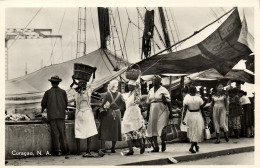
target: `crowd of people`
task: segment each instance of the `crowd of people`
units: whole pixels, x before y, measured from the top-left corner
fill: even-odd
[[[74,77],[68,93],[72,95],[76,102],[75,125],[75,134],[77,149],[77,154],[80,155],[80,143],[82,139],[87,139],[87,147],[86,152],[82,157],[95,157],[90,153],[91,137],[98,134],[99,140],[101,140],[101,146],[99,150],[98,155],[102,157],[106,154],[105,141],[112,141],[111,153],[116,153],[115,148],[117,141],[126,141],[129,149],[125,156],[134,155],[133,147],[135,142],[139,142],[140,154],[145,152],[144,138],[148,138],[153,148],[150,152],[160,152],[158,137],[161,139],[161,152],[166,151],[166,132],[164,128],[169,124],[169,120],[173,118],[173,113],[170,94],[168,90],[161,85],[161,78],[158,74],[153,77],[153,86],[149,91],[145,101],[147,116],[143,117],[140,107],[142,105],[141,86],[139,82],[131,79],[128,83],[129,92],[124,97],[118,90],[118,81],[114,80],[109,83],[107,92],[103,94],[101,108],[99,109],[100,117],[100,126],[97,128],[91,105],[91,95],[93,91],[93,80],[88,82],[81,80],[77,83]],[[211,112],[211,116],[217,138],[215,143],[220,144],[220,131],[224,132],[225,141],[229,142],[229,136],[228,132],[233,131],[236,138],[249,132],[253,137],[254,129],[254,113],[252,109],[251,103],[245,92],[236,88],[229,88],[225,91],[223,85],[219,84],[216,88],[216,92],[212,95],[210,100],[197,95],[196,87],[192,86],[182,91],[183,95],[183,104],[181,122],[188,127],[187,133],[191,146],[189,150],[192,154],[199,151],[198,143],[204,141],[204,130],[208,125],[204,111],[205,107],[209,105]],[[65,133],[65,110],[68,104],[67,93],[58,87],[59,83],[63,80],[56,76],[54,76],[49,79],[53,87],[45,93],[42,102],[42,111],[47,108],[47,115],[50,123],[54,154],[59,155],[66,154],[65,158],[69,158],[69,151]],[[76,88],[72,87],[76,84]],[[145,121],[148,123],[146,127]]]

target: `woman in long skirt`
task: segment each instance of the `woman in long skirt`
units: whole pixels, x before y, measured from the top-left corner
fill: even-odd
[[[191,143],[191,146],[189,150],[191,153],[195,153],[199,151],[199,148],[198,143],[203,141],[204,137],[204,124],[206,120],[205,117],[204,112],[201,111],[201,109],[203,105],[203,99],[198,96],[196,96],[196,88],[193,86],[191,86],[190,89],[190,96],[185,97],[184,102],[184,114],[183,118],[185,118],[185,117],[187,110],[189,110],[189,114],[187,117],[186,122],[186,124],[184,120],[183,123],[187,125],[189,128],[187,134],[189,139]],[[195,151],[194,149],[195,146]]]
[[[97,134],[98,134],[96,124],[94,118],[93,112],[90,104],[92,91],[93,91],[93,84],[91,83],[87,85],[86,86],[86,81],[80,80],[78,84],[78,87],[75,89],[72,88],[75,83],[76,83],[74,77],[71,78],[73,78],[73,82],[71,85],[71,89],[69,90],[69,94],[73,96],[75,99],[76,103],[75,124],[75,134],[77,149],[77,153],[79,156],[80,152],[80,140],[83,139],[87,139],[87,147],[86,154],[83,155],[83,157],[93,157],[93,156],[90,152],[91,137]]]
[[[161,77],[157,75],[155,75],[153,79],[153,88],[151,88],[148,94],[148,98],[147,103],[148,104],[147,109],[148,114],[149,118],[147,129],[147,137],[149,137],[152,143],[154,148],[151,152],[159,152],[159,148],[157,140],[158,135],[159,136],[161,137],[162,145],[161,151],[164,152],[166,149],[166,132],[162,129],[168,124],[169,118],[172,118],[172,111],[170,101],[170,94],[167,90],[167,89],[160,85],[161,83]]]
[[[146,131],[145,129],[144,120],[139,107],[141,95],[140,85],[137,85],[136,81],[134,81],[130,80],[128,84],[129,92],[126,99],[126,111],[125,111],[122,123],[122,132],[124,135],[124,137],[128,144],[129,150],[130,151],[124,155],[127,156],[132,155],[134,154],[133,147],[133,141],[138,141],[140,145],[140,154],[143,154],[145,150],[145,147],[142,140],[145,138]]]
[[[126,106],[123,98],[120,92],[117,92],[118,86],[118,81],[114,80],[109,83],[108,87],[108,91],[104,94],[102,102],[102,107],[104,107],[105,111],[101,112],[101,116],[100,131],[99,138],[102,142],[101,143],[102,147],[101,151],[105,152],[105,141],[112,141],[112,144],[111,153],[116,153],[115,149],[116,141],[122,141],[121,126],[121,109]]]

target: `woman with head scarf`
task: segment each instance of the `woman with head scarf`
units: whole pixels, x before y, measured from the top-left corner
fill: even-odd
[[[249,137],[253,135],[254,125],[254,111],[252,110],[251,103],[248,97],[247,98],[247,93],[242,90],[240,90],[238,91],[238,95],[240,98],[240,104],[242,105],[243,111],[242,120],[243,136],[246,136],[246,133],[248,137]]]
[[[159,148],[157,140],[157,137],[160,136],[162,141],[162,146],[161,150],[163,153],[166,149],[166,132],[162,129],[168,124],[169,118],[170,117],[172,117],[172,112],[170,100],[170,94],[167,89],[162,86],[161,85],[161,77],[157,75],[155,75],[153,79],[153,86],[150,90],[148,94],[147,104],[148,104],[147,110],[149,118],[147,129],[147,135],[150,139],[152,143],[154,149],[150,152],[159,152]]]
[[[211,105],[213,113],[213,121],[216,133],[217,139],[215,143],[218,144],[220,143],[220,130],[221,128],[224,132],[226,142],[230,141],[229,140],[227,133],[228,132],[228,128],[226,124],[226,116],[229,112],[227,96],[225,95],[224,88],[222,84],[218,84],[216,88],[217,89],[216,93],[212,96],[212,101]]]
[[[105,152],[105,141],[112,141],[112,144],[111,153],[116,153],[115,149],[116,141],[122,141],[121,128],[121,111],[125,104],[124,100],[120,92],[117,91],[118,87],[118,80],[114,80],[109,83],[108,87],[108,91],[103,95],[102,105],[101,106],[105,109],[101,112],[102,114],[100,126],[100,131],[99,138],[102,142],[101,143],[102,148],[101,151]]]
[[[198,143],[202,141],[204,138],[204,124],[206,120],[204,113],[204,112],[200,110],[202,109],[204,104],[202,98],[201,98],[198,96],[196,96],[196,88],[193,86],[191,86],[189,90],[190,92],[190,94],[187,98],[186,96],[183,103],[184,105],[184,111],[183,118],[185,118],[187,110],[189,110],[189,114],[186,118],[186,121],[183,121],[183,124],[187,125],[189,129],[188,130],[187,134],[189,139],[191,143],[191,146],[189,150],[191,153],[195,153],[199,151],[199,148]],[[195,146],[195,150],[193,149]]]
[[[141,96],[141,90],[140,86],[136,81],[132,80],[131,79],[128,83],[129,93],[127,94],[126,103],[126,111],[125,111],[122,123],[122,132],[124,135],[126,141],[127,141],[129,149],[129,152],[124,155],[127,156],[132,155],[134,154],[133,147],[133,141],[138,141],[140,145],[140,154],[143,154],[145,150],[145,147],[142,140],[145,138],[146,131],[145,130],[144,120],[139,107]]]
[[[75,134],[77,149],[77,154],[80,155],[80,140],[83,139],[87,139],[87,147],[86,154],[83,155],[83,157],[95,157],[90,153],[90,149],[91,137],[97,134],[98,134],[96,125],[93,112],[91,106],[91,95],[93,91],[93,80],[87,84],[87,82],[83,80],[81,80],[77,83],[76,82],[73,75],[72,75],[73,83],[70,85],[71,89],[69,90],[69,94],[73,96],[75,99],[76,103],[75,124]],[[72,88],[75,83],[76,84],[78,84],[78,87],[74,89]]]

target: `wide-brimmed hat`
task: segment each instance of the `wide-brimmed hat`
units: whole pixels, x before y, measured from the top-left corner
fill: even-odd
[[[51,82],[61,82],[62,81],[61,77],[60,79],[58,75],[55,75],[50,78],[52,79],[47,79]]]

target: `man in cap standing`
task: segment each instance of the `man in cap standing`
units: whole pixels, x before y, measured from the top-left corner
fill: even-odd
[[[68,157],[69,151],[65,133],[65,110],[68,104],[68,100],[66,92],[62,89],[58,87],[59,83],[63,80],[56,75],[50,78],[49,80],[52,84],[52,88],[46,91],[43,97],[41,104],[42,108],[42,113],[46,108],[47,110],[47,118],[50,123],[52,141],[53,151],[55,155],[60,156],[62,155],[60,145],[61,144],[63,152],[66,156],[65,157],[66,159],[70,157]]]

